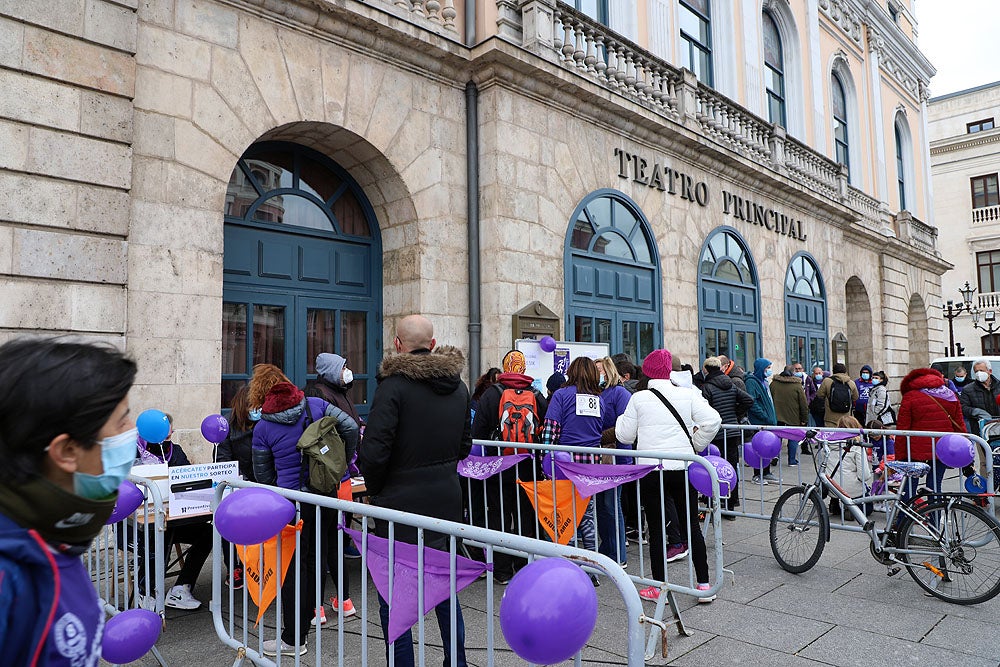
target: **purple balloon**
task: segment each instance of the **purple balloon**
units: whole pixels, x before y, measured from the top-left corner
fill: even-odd
[[[130,609],[114,616],[106,622],[102,639],[101,654],[104,660],[113,664],[124,664],[134,662],[146,654],[158,640],[162,627],[162,621],[159,615],[152,611],[144,609]]]
[[[128,480],[124,480],[120,485],[118,491],[118,497],[112,513],[106,522],[106,525],[111,525],[119,522],[131,515],[139,506],[143,502],[144,496],[143,492],[133,483]]]
[[[747,443],[743,445],[743,457],[746,463],[752,467],[759,470],[767,466],[767,461],[770,461],[770,457],[765,460],[755,451],[751,443]]]
[[[250,545],[263,543],[278,534],[284,526],[292,520],[295,514],[295,507],[293,503],[271,490],[260,488],[237,489],[225,497],[216,510],[214,517],[214,523],[222,537],[234,544],[243,545]]]
[[[572,462],[572,453],[561,451],[547,452],[542,459],[542,471],[549,477],[559,480],[564,479],[568,479],[553,463],[553,458],[558,462]]]
[[[707,454],[714,456],[721,456],[721,452],[719,448],[714,444],[710,443],[707,448]]]
[[[975,459],[975,452],[973,444],[969,439],[957,434],[949,434],[940,438],[936,444],[936,457],[947,466],[953,468],[961,468],[972,464]]]
[[[730,463],[721,457],[714,455],[704,456],[716,470],[719,481],[720,497],[727,497],[736,483],[736,472]],[[689,479],[692,486],[703,495],[711,497],[712,492],[711,477],[704,465],[693,463],[688,467]]]
[[[529,663],[549,665],[567,661],[585,646],[595,628],[598,614],[598,600],[594,587],[587,574],[579,566],[560,558],[546,558],[530,563],[515,574],[504,592],[499,611],[501,628],[505,639],[514,653]]]
[[[771,431],[759,431],[752,437],[751,442],[752,447],[761,458],[767,460],[775,458],[781,452],[781,439]]]
[[[545,352],[550,353],[556,349],[557,345],[555,339],[550,336],[543,336],[539,341],[539,345],[541,349]]]
[[[229,432],[229,424],[225,417],[220,414],[215,414],[205,417],[201,424],[201,432],[204,438],[208,441],[217,444],[223,442],[226,438]]]

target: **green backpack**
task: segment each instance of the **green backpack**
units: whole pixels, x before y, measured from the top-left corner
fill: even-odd
[[[308,465],[309,487],[314,492],[325,495],[335,495],[348,466],[345,445],[337,430],[337,420],[331,417],[324,417],[314,422],[307,402],[306,409],[306,426],[296,446],[301,455],[303,471]]]

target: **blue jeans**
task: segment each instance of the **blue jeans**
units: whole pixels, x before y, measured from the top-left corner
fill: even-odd
[[[573,545],[593,551],[597,551],[597,542],[594,512],[594,499],[592,496],[583,508],[578,504],[576,506],[576,517],[579,521],[576,533],[572,541]]]
[[[440,629],[442,640],[444,656],[443,667],[451,667],[450,600],[446,600],[435,607],[435,612]],[[414,667],[414,656],[412,630],[407,630],[393,643],[395,667]],[[457,650],[457,664],[453,667],[467,667],[465,652],[465,628],[461,608],[456,599],[456,628]],[[388,636],[389,612],[389,604],[378,594],[380,619],[384,638]],[[388,652],[390,647],[386,644],[386,664],[389,664]]]
[[[793,439],[789,439],[785,442],[787,442],[788,457],[788,461],[789,465],[798,464],[798,449],[799,443]]]
[[[624,516],[621,505],[621,488],[617,487],[607,491],[599,492],[596,499],[597,519],[597,530],[600,544],[598,551],[617,563],[623,563],[627,560]],[[616,542],[618,546],[616,554],[614,549]]]

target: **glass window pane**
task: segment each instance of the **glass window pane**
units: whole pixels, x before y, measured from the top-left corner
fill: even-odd
[[[622,203],[617,200],[613,200],[613,207],[612,214],[613,226],[626,237],[629,237],[636,223],[636,218]]]
[[[285,338],[285,307],[273,306],[255,305],[253,313],[253,364],[267,363],[273,364],[284,370]]]
[[[571,247],[583,250],[589,250],[591,240],[594,234],[593,228],[582,211],[580,215],[575,222],[571,237]]]
[[[589,317],[576,316],[574,322],[574,337],[576,341],[583,342],[594,342],[593,319]]]
[[[645,234],[641,229],[641,224],[639,229],[635,234],[632,239],[637,261],[649,264],[653,262],[649,244]]]
[[[596,342],[603,343],[611,343],[612,325],[611,320],[598,318],[596,321]]]
[[[221,405],[223,410],[231,408],[233,399],[240,388],[247,384],[247,379],[231,379],[227,380],[223,379],[221,383]]]
[[[846,101],[843,87],[838,77],[833,75],[831,81],[831,91],[833,114],[835,118],[846,119]]]
[[[746,347],[742,354],[740,365],[745,369],[752,369],[757,353],[757,348],[756,333],[747,331],[746,334]]]
[[[741,355],[745,354],[746,344],[746,333],[742,331],[736,331],[734,334],[734,342],[732,359],[737,360]]]
[[[709,247],[712,251],[716,259],[722,258],[728,254],[726,250],[726,243],[728,235],[724,233],[720,233],[713,236],[709,243]]]
[[[332,231],[333,227],[326,212],[311,201],[296,195],[277,195],[265,201],[255,212],[253,218],[257,221],[277,223],[327,231]]]
[[[764,60],[766,64],[778,70],[783,70],[783,58],[780,34],[772,16],[769,12],[764,12],[762,17],[764,55]]]
[[[342,183],[341,179],[326,167],[306,157],[300,157],[299,188],[317,196],[320,200],[327,202],[335,193]]]
[[[247,367],[247,305],[240,303],[223,303],[222,330],[222,348],[223,352],[222,369],[222,374],[247,374],[249,371]]]
[[[705,330],[705,342],[706,356],[717,356],[718,354],[716,335],[716,330],[710,328]]]
[[[264,192],[281,188],[293,188],[292,174],[293,170],[293,154],[285,151],[271,151],[256,154],[253,160],[248,158],[245,162],[254,179]]]
[[[725,329],[718,329],[718,353],[723,355],[730,356],[729,337],[729,331]]]
[[[611,213],[612,199],[608,197],[599,197],[588,203],[586,208],[594,227],[597,229],[612,226],[612,217]]]
[[[306,318],[306,369],[309,374],[315,373],[315,360],[317,355],[321,353],[340,353],[335,347],[335,332],[336,310],[307,309]]]
[[[238,165],[232,174],[227,189],[225,208],[224,214],[228,216],[243,217],[260,195],[252,182]]]
[[[368,221],[358,200],[350,190],[346,190],[332,205],[332,211],[343,233],[357,236],[370,237],[370,231]]]
[[[627,241],[619,234],[612,232],[606,232],[600,236],[594,244],[593,248],[593,252],[609,256],[631,260],[635,259]]]
[[[717,265],[716,276],[717,278],[731,282],[738,283],[743,283],[742,277],[736,265],[731,260],[724,260]]]
[[[371,372],[367,365],[367,312],[344,311],[341,315],[342,320],[340,345],[341,349],[339,353],[348,360],[348,365],[355,375],[367,375]]]
[[[621,351],[629,356],[630,359],[635,359],[639,357],[638,350],[638,340],[637,323],[634,321],[622,321],[622,330]]]
[[[654,350],[654,324],[649,322],[641,322],[639,325],[639,349],[638,354],[635,358],[640,359],[644,359],[648,354]]]

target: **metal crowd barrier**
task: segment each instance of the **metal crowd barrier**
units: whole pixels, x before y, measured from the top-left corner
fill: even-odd
[[[166,513],[162,497],[156,483],[148,479],[132,476],[128,478],[146,493],[146,500],[133,515],[115,524],[104,527],[84,557],[99,598],[106,612],[112,616],[128,609],[142,607],[154,611],[164,618],[166,553],[164,547],[164,535],[166,527]],[[159,664],[166,667],[166,663],[155,645],[150,653]]]
[[[738,467],[740,505],[738,509],[723,509],[723,515],[769,520],[773,503],[785,489],[814,481],[815,477],[812,455],[798,452],[799,465],[794,468],[787,465],[788,443],[782,442],[782,448],[771,467],[771,473],[778,479],[753,482],[753,476],[760,473],[744,461],[742,446],[750,441],[757,431],[786,431],[790,429],[814,430],[821,434],[844,433],[857,434],[859,430],[826,427],[737,425],[723,424],[719,432],[740,430],[739,439],[725,437],[720,449],[725,459],[733,446],[738,448]],[[952,433],[892,429],[870,430],[862,429],[861,433],[894,437],[896,461],[910,461],[903,453],[910,450],[908,443],[912,437],[932,437],[932,451],[935,455],[930,463],[932,469],[927,478],[932,478],[944,467],[941,491],[965,492],[965,477],[960,470],[946,467],[936,457],[937,440]],[[993,450],[983,438],[971,434],[960,433],[974,444],[976,455],[972,468],[988,480],[993,480],[994,472]],[[862,527],[853,522],[850,513],[842,508],[841,513],[831,515],[831,528],[861,533]],[[832,462],[840,454],[838,441],[830,441]],[[996,515],[996,503],[992,496],[985,499],[990,512]],[[841,466],[834,478],[843,487],[844,471]]]
[[[217,507],[228,488],[267,488],[296,503],[297,518],[311,519],[312,539],[319,541],[323,510],[335,513],[335,526],[342,526],[347,513],[360,522],[361,581],[350,588],[361,596],[354,599],[359,624],[348,621],[344,613],[345,562],[343,550],[349,539],[345,532],[338,529],[336,586],[325,595],[335,595],[340,603],[326,627],[336,622],[336,639],[324,640],[324,632],[309,628],[305,654],[298,655],[298,638],[292,655],[264,656],[264,642],[272,639],[280,644],[281,627],[295,627],[296,635],[316,618],[303,618],[297,610],[293,619],[282,619],[281,571],[274,571],[277,596],[257,627],[254,623],[258,609],[250,598],[250,586],[264,592],[263,576],[255,582],[249,575],[242,591],[223,590],[223,540],[215,530],[212,564],[213,593],[210,608],[218,637],[235,652],[235,666],[249,662],[266,667],[284,664],[395,665],[395,657],[391,650],[387,661],[378,618],[379,605],[368,590],[372,582],[368,571],[370,523],[375,520],[388,522],[389,545],[388,557],[390,598],[394,586],[392,575],[395,563],[395,534],[399,527],[415,528],[418,557],[416,580],[418,603],[422,609],[425,591],[424,546],[428,534],[447,535],[449,560],[448,633],[452,650],[448,657],[427,641],[424,615],[419,613],[413,632],[416,664],[423,665],[426,660],[440,661],[442,656],[457,664],[457,558],[466,540],[485,546],[486,563],[492,563],[497,550],[537,557],[562,557],[604,576],[617,587],[623,603],[627,631],[624,636],[627,664],[633,667],[644,665],[644,625],[656,626],[666,655],[666,626],[643,614],[641,600],[631,580],[616,563],[600,554],[520,536],[329,497],[238,481],[218,485],[213,507]],[[486,637],[475,637],[466,631],[465,640],[475,640],[476,648],[465,647],[467,652],[486,650],[485,664],[506,663],[496,626],[496,598],[492,570],[485,571]],[[319,550],[313,562],[302,563],[303,532],[295,532],[295,551],[288,570],[302,573],[305,566],[324,577]],[[301,595],[309,595],[313,601],[305,607],[318,609],[324,604],[320,576],[311,591],[295,586],[295,609],[300,609]],[[261,572],[265,568],[263,548],[257,564]],[[467,601],[476,594],[469,590],[461,596]],[[576,656],[576,664],[580,665],[582,652]],[[376,611],[372,622],[370,608]],[[485,649],[477,647],[485,641]]]
[[[667,461],[683,461],[706,467],[711,479],[713,493],[701,510],[705,516],[705,526],[712,525],[712,540],[706,535],[706,546],[715,548],[708,551],[710,591],[698,591],[692,548],[692,529],[702,529],[687,522],[686,542],[689,553],[682,559],[668,564],[666,554],[668,546],[665,529],[660,544],[647,544],[648,533],[643,527],[642,503],[637,483],[629,486],[614,498],[613,530],[604,533],[617,545],[625,540],[621,533],[623,520],[631,518],[637,532],[635,539],[638,543],[638,567],[629,562],[626,572],[635,585],[652,586],[660,590],[653,618],[662,622],[667,604],[671,610],[674,625],[679,633],[690,636],[683,623],[675,594],[684,594],[702,598],[716,595],[724,583],[724,563],[719,482],[716,471],[704,457],[692,453],[668,453],[643,450],[640,458]],[[485,528],[531,536],[543,540],[551,539],[534,519],[531,526],[525,526],[525,517],[536,513],[526,494],[515,484],[512,492],[497,494],[494,488],[492,495],[499,498],[499,507],[490,512],[487,485],[514,483],[501,474],[482,481],[466,478],[467,520]],[[638,456],[635,450],[504,442],[488,440],[474,440],[474,446],[483,446],[488,455],[509,448],[531,451],[533,461],[542,452],[559,451],[577,454],[613,456],[630,458]],[[509,470],[523,482],[551,483],[555,494],[555,480],[544,477],[538,465],[530,464]],[[573,524],[578,526],[585,512],[594,520],[595,530],[599,523],[597,509],[598,497],[596,493],[585,507],[577,507],[575,499],[572,508]],[[664,580],[653,579],[648,550],[659,548],[664,557]],[[512,495],[516,504],[516,526],[503,520],[498,524],[490,518],[505,517],[504,505]],[[666,518],[666,500],[661,476],[659,491],[660,515]],[[651,631],[646,648],[646,659],[651,659],[655,651],[656,638]],[[622,497],[632,501],[633,512],[626,515],[622,507]],[[618,547],[599,545],[605,556],[618,553]],[[678,515],[690,516],[690,506],[676,508]],[[648,475],[659,475],[655,469]],[[579,546],[579,537],[573,539]],[[689,481],[685,471],[685,483]],[[524,555],[508,552],[515,556]]]

